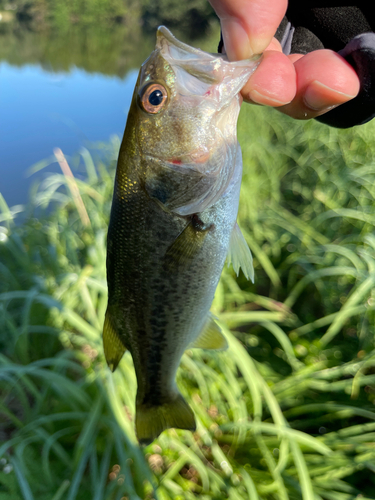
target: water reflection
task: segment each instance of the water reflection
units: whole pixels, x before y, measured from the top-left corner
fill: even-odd
[[[6,61],[11,64],[20,66],[31,63],[40,64],[47,69],[53,71],[69,71],[76,66],[86,71],[124,77],[129,70],[137,68],[148,56],[153,47],[155,40],[155,34],[143,34],[137,22],[128,26],[118,25],[112,27],[96,25],[75,25],[57,29],[39,32],[29,30],[22,25],[0,24],[0,60]]]

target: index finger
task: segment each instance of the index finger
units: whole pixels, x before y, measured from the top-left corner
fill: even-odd
[[[262,53],[271,41],[287,9],[288,0],[209,0],[220,20],[226,53],[227,53],[229,60],[239,60],[249,58],[255,54]]]

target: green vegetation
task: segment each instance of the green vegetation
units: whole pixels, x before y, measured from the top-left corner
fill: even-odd
[[[14,13],[14,19],[21,23],[25,23],[29,29],[38,30],[43,30],[51,28],[66,29],[70,24],[91,25],[105,25],[119,23],[128,24],[140,16],[140,2],[135,0],[51,0],[16,0],[12,1],[4,0],[0,0],[0,11],[9,11]]]
[[[255,285],[235,277],[231,268],[224,269],[212,309],[218,317],[230,345],[226,352],[186,351],[178,375],[179,387],[194,409],[198,423],[197,432],[169,430],[142,451],[137,445],[133,428],[135,380],[131,357],[127,352],[113,376],[106,367],[101,344],[101,331],[106,304],[105,244],[118,140],[103,147],[98,157],[84,149],[68,163],[85,168],[86,181],[76,181],[80,197],[66,176],[51,174],[33,194],[33,205],[23,224],[15,224],[15,213],[0,198],[0,500],[73,500],[168,499],[237,500],[346,500],[375,498],[375,389],[374,313],[375,305],[375,247],[374,228],[375,166],[374,123],[343,132],[315,123],[298,123],[267,109],[245,106],[240,116],[239,135],[244,155],[244,176],[238,221],[254,254]],[[90,222],[86,220],[80,201],[84,203]]]
[[[12,14],[5,21],[15,21],[26,24],[29,29],[40,31],[51,29],[63,30],[74,24],[82,26],[88,25],[93,26],[112,26],[116,24],[130,25],[135,23],[142,24],[154,31],[160,23],[166,23],[188,33],[197,34],[201,36],[208,27],[210,18],[215,17],[214,12],[207,1],[197,0],[191,0],[187,3],[176,0],[60,0],[0,0],[0,12],[7,12]]]
[[[160,24],[164,24],[182,34],[188,34],[191,39],[199,38],[210,30],[210,23],[213,19],[217,19],[215,14],[209,2],[200,0],[189,0],[189,2],[182,2],[179,0],[143,0],[141,3],[141,20],[146,30],[150,30],[153,34]]]

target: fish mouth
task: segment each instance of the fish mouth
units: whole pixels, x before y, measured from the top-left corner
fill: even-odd
[[[221,54],[211,54],[190,46],[178,40],[172,34],[165,26],[160,26],[157,31],[157,35],[156,48],[159,49],[163,57],[174,67],[174,71],[177,71],[179,67],[184,71],[195,77],[200,81],[208,85],[217,84],[223,79],[219,69],[222,63],[227,63],[228,60],[226,56]]]
[[[217,54],[210,54],[199,49],[190,46],[182,42],[175,37],[169,30],[169,29],[164,26],[159,26],[157,30],[157,43],[161,42],[163,38],[167,41],[169,45],[181,50],[182,51],[200,58],[202,57],[207,57],[207,54],[213,58],[217,58],[218,56],[223,59],[227,61],[227,57],[225,55]]]
[[[200,49],[196,48],[184,43],[179,40],[173,35],[169,29],[162,25],[157,28],[157,44],[159,44],[164,38],[170,46],[172,46],[198,58],[202,58],[221,59],[228,62],[228,58],[226,54],[216,53],[212,53],[206,52]],[[239,66],[245,66],[250,64],[248,63],[255,63],[259,62],[262,57],[262,54],[255,54],[250,58],[246,60],[238,61],[236,64]]]
[[[233,62],[229,62],[226,56],[218,53],[208,53],[188,45],[176,39],[166,27],[162,26],[157,30],[156,50],[173,71],[175,82],[175,89],[178,95],[183,96],[185,101],[189,97],[207,100],[206,107],[214,109],[218,112],[229,106],[259,64],[260,56],[255,56],[251,59]]]

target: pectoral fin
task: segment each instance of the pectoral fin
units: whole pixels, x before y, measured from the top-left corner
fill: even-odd
[[[231,236],[228,254],[227,256],[228,266],[232,263],[234,270],[238,277],[239,270],[241,266],[244,276],[254,282],[254,275],[253,260],[251,252],[247,243],[237,223],[235,225],[232,231]]]
[[[198,338],[192,343],[189,346],[189,348],[197,348],[208,349],[223,350],[227,349],[228,345],[227,342],[215,320],[210,312],[202,331]]]
[[[208,233],[213,227],[212,225],[206,227],[195,214],[185,228],[167,250],[165,258],[170,267],[176,267],[179,265],[187,265],[191,263],[199,251],[203,244]]]
[[[108,365],[112,372],[116,369],[126,349],[121,340],[119,335],[114,327],[108,308],[105,317],[104,325],[103,330],[103,344],[105,357]]]

